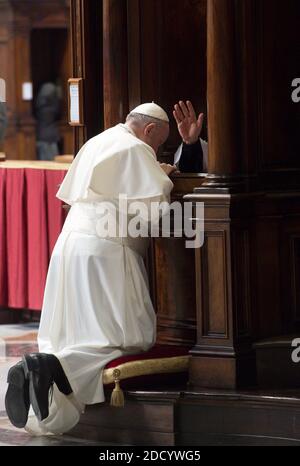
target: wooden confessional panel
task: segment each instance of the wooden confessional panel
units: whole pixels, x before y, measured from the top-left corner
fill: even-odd
[[[191,100],[197,112],[202,111],[206,113],[206,0],[175,0],[171,2],[167,0],[136,0],[128,2],[128,73],[129,105],[130,109],[142,102],[154,101],[161,105],[168,113],[171,121],[169,138],[165,146],[165,152],[172,152],[180,142],[176,124],[172,115],[173,105],[180,100]],[[206,127],[202,136],[206,138]]]
[[[171,135],[163,153],[172,160],[176,148],[180,140],[172,115],[172,107],[180,98],[193,100],[197,111],[205,109],[206,67],[206,0],[176,0],[171,2],[158,0],[104,0],[102,12],[99,8],[100,2],[92,0],[73,0],[71,4],[73,63],[73,77],[84,77],[84,97],[85,127],[75,129],[75,147],[77,151],[84,141],[99,132],[103,121],[103,128],[110,127],[124,120],[131,108],[145,101],[155,101],[165,107],[171,117]],[[158,317],[158,341],[170,344],[180,344],[192,346],[195,342],[196,315],[195,266],[194,250],[185,250],[183,238],[155,240],[151,259],[148,263],[152,294]],[[173,195],[181,200],[184,194],[192,192],[194,187],[201,184],[202,178],[196,175],[176,178]],[[187,63],[187,57],[193,57]]]
[[[258,59],[259,71],[258,75],[260,106],[260,126],[261,150],[259,154],[259,170],[270,173],[282,169],[300,169],[300,140],[299,136],[300,120],[300,106],[292,101],[292,81],[300,76],[299,20],[300,16],[300,2],[296,0],[290,0],[279,7],[271,0],[257,1],[258,12],[257,31],[259,39]]]
[[[128,110],[143,102],[154,101],[162,106],[167,112],[170,118],[170,136],[159,159],[173,163],[174,152],[181,141],[172,113],[174,105],[179,100],[191,100],[197,112],[206,111],[206,0],[175,0],[171,2],[167,0],[135,0],[127,2],[127,31],[128,43],[127,47],[128,65]],[[196,340],[196,295],[195,272],[195,250],[185,249],[185,238],[162,238],[153,240],[152,249],[152,260],[150,273],[152,280],[152,295],[158,318],[158,330],[157,341],[161,343],[193,346]],[[184,178],[174,180],[175,184],[172,198],[181,199],[183,195],[192,192],[194,186],[200,186],[201,180],[196,178],[187,180],[184,189],[179,188]],[[205,128],[202,137],[207,137]]]

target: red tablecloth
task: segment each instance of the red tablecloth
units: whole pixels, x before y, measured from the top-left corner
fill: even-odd
[[[0,307],[21,308],[36,310],[41,309],[49,259],[55,243],[64,222],[65,214],[62,204],[55,196],[56,192],[66,173],[66,167],[59,164],[44,163],[40,164],[25,163],[17,165],[6,163],[0,163]]]

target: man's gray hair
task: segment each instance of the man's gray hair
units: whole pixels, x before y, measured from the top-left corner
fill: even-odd
[[[157,118],[146,115],[145,115],[138,113],[136,113],[132,112],[128,114],[126,118],[126,121],[132,121],[140,125],[144,126],[151,123],[156,123],[157,125],[161,125],[163,122],[164,121]]]

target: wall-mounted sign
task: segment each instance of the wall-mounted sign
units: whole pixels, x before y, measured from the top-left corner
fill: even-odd
[[[0,102],[4,103],[5,101],[6,103],[6,84],[4,79],[2,78],[0,78]]]
[[[26,101],[31,101],[33,97],[33,91],[32,82],[23,82],[22,85],[22,99]]]
[[[84,126],[83,115],[83,78],[70,78],[68,81],[68,94],[69,124],[73,126]]]

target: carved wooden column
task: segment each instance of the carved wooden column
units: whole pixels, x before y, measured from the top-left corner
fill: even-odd
[[[255,378],[254,354],[252,348],[253,326],[253,316],[255,312],[255,280],[256,254],[254,208],[257,195],[252,196],[236,194],[195,194],[186,196],[186,200],[191,200],[204,203],[205,221],[205,234],[204,245],[200,248],[195,250],[196,281],[197,321],[197,343],[191,351],[190,384],[205,387],[232,388],[254,384]]]
[[[127,0],[103,0],[103,57],[104,101],[104,127],[108,128],[124,120],[129,111],[128,96],[127,35]]]
[[[203,247],[195,250],[197,307],[197,344],[191,351],[190,384],[196,386],[230,388],[252,384],[255,379],[254,355],[252,349],[252,314],[255,307],[255,291],[253,282],[255,254],[254,233],[254,208],[257,195],[245,193],[247,184],[245,156],[246,124],[241,116],[247,109],[247,93],[248,83],[242,83],[240,72],[243,53],[241,46],[247,27],[247,10],[231,0],[210,0],[208,4],[207,20],[208,36],[207,61],[209,156],[208,175],[201,187],[195,189],[193,195],[189,195],[186,199],[204,203],[205,227],[205,241]]]
[[[208,176],[203,186],[214,188],[222,188],[227,191],[240,183],[241,165],[240,149],[239,88],[237,53],[238,40],[236,27],[237,13],[236,2],[229,0],[210,0],[207,4],[207,89],[208,111],[208,135],[209,145]]]

